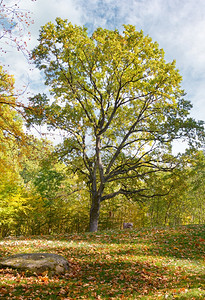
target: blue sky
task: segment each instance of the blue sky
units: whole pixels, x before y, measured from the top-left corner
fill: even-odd
[[[15,27],[15,23],[11,23],[10,20],[7,19],[4,15],[0,14],[0,25],[1,29],[3,27],[7,30],[11,30]]]
[[[191,112],[191,116],[197,119],[205,120],[205,0],[99,0],[38,0],[34,1],[28,0],[20,0],[19,4],[22,9],[27,9],[33,12],[34,26],[33,24],[30,29],[32,36],[31,41],[27,43],[31,49],[35,46],[40,27],[49,21],[54,22],[56,17],[60,17],[65,18],[78,25],[86,25],[91,33],[98,26],[111,29],[117,28],[121,30],[123,24],[130,24],[135,25],[137,30],[143,30],[145,34],[151,36],[153,40],[158,42],[160,47],[164,49],[166,60],[169,61],[176,60],[176,64],[183,78],[183,87],[187,94],[186,98],[192,102],[193,108]],[[30,81],[30,91],[34,93],[46,88],[42,86],[42,77],[38,70],[28,71],[28,64],[22,54],[15,52],[12,48],[4,58],[5,62],[9,64],[11,72],[15,75],[17,82],[20,84]],[[15,2],[12,0],[6,0],[9,2]]]

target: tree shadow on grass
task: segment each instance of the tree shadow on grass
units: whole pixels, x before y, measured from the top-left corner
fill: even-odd
[[[197,261],[200,263],[204,254],[204,230],[205,226],[198,226],[196,227],[183,227],[175,229],[158,229],[139,231],[121,231],[116,234],[115,232],[76,235],[72,235],[65,237],[39,240],[37,243],[35,240],[34,246],[30,249],[32,242],[26,242],[27,247],[25,251],[47,252],[60,254],[68,259],[70,266],[68,273],[60,277],[48,278],[45,276],[27,276],[23,273],[10,270],[0,270],[0,276],[3,280],[1,284],[0,293],[6,299],[12,299],[20,295],[23,297],[30,294],[30,299],[81,299],[95,299],[99,296],[103,299],[135,299],[141,296],[150,295],[150,299],[154,299],[160,295],[163,297],[174,290],[178,290],[180,294],[179,299],[191,299],[192,297],[186,290],[199,289],[203,290],[205,281],[204,272],[199,272],[194,269],[187,266],[186,261]],[[12,242],[7,242],[6,247],[2,248],[1,254],[4,255],[9,252],[17,253],[18,243]],[[205,299],[205,294],[200,294],[194,299]],[[170,264],[170,259],[174,261],[174,264]],[[179,260],[180,265],[175,264]],[[9,250],[9,245],[13,247]]]
[[[201,260],[205,257],[205,225],[191,225],[187,226],[169,227],[139,230],[140,231],[131,230],[119,231],[118,233],[110,231],[110,232],[91,234],[89,234],[78,240],[82,242],[84,241],[87,242],[91,241],[92,243],[101,244],[111,244],[122,245],[122,249],[125,248],[125,254],[131,252],[135,255],[140,255],[144,252],[146,255],[159,256],[164,256],[173,258]],[[123,245],[127,245],[127,249],[123,246]]]
[[[0,274],[5,276],[0,289],[0,294],[4,296],[2,299],[11,299],[19,295],[23,297],[29,295],[29,299],[56,299],[97,299],[97,295],[101,297],[100,299],[118,299],[122,298],[133,299],[141,295],[153,295],[152,299],[159,294],[164,295],[170,290],[175,289],[179,289],[184,292],[188,285],[191,288],[197,288],[201,287],[203,276],[198,275],[197,279],[193,274],[185,274],[180,268],[172,268],[164,265],[158,266],[155,262],[137,261],[131,257],[127,259],[120,255],[107,258],[98,253],[92,256],[90,252],[83,249],[83,253],[79,257],[79,252],[74,250],[69,252],[70,260],[70,270],[63,276],[49,278],[45,275],[39,276],[26,276],[24,273],[11,270],[0,270]],[[52,248],[51,251],[57,253],[59,248]]]
[[[205,225],[200,225],[196,226],[183,226],[175,228],[152,229],[150,230],[109,232],[80,234],[57,237],[47,236],[49,237],[30,237],[29,240],[25,240],[26,244],[24,248],[29,248],[29,241],[31,246],[31,252],[36,251],[38,245],[38,251],[50,251],[50,246],[45,247],[46,242],[64,244],[69,248],[77,247],[72,243],[74,242],[77,246],[78,251],[81,252],[80,248],[87,248],[90,244],[90,248],[94,253],[96,248],[103,252],[103,248],[112,250],[112,255],[115,255],[115,248],[121,248],[120,255],[140,255],[162,257],[179,259],[202,260],[205,256]],[[0,247],[0,258],[15,253],[19,244],[25,242],[23,237],[20,239],[4,240],[0,242],[5,247]],[[37,244],[32,245],[32,241],[34,241],[38,238]]]

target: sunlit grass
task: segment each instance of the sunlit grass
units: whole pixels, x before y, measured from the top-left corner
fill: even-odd
[[[39,299],[75,299],[198,299],[205,299],[205,226],[200,226],[186,226],[175,228],[133,230],[117,231],[106,231],[98,233],[91,233],[62,236],[19,237],[0,241],[0,256],[6,256],[22,252],[49,252],[60,254],[67,258],[71,268],[64,276],[51,278],[40,276],[35,276],[9,269],[0,270],[1,287],[0,292],[2,299],[29,299]]]

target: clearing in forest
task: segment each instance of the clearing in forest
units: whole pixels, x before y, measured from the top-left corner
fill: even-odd
[[[74,234],[63,236],[37,236],[6,239],[0,241],[0,258],[18,253],[37,252],[45,252],[63,255],[69,261],[70,269],[65,275],[48,278],[48,274],[33,275],[10,269],[0,269],[0,299],[7,299],[151,299],[205,299],[205,225],[191,225],[172,228],[162,228],[116,231],[106,231],[94,233]]]

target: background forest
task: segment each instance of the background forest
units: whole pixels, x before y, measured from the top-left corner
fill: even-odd
[[[29,113],[26,104],[21,102],[22,92],[16,92],[13,77],[2,65],[0,71],[0,237],[5,237],[11,235],[35,235],[60,234],[89,231],[90,210],[92,205],[91,195],[86,187],[85,177],[70,166],[67,160],[59,159],[59,148],[46,139],[34,137],[25,133],[25,121],[34,114],[33,124],[39,121],[36,111]],[[112,201],[108,199],[102,202],[99,221],[99,230],[114,229],[121,229],[123,222],[132,222],[135,228],[146,227],[183,225],[188,224],[203,224],[205,220],[205,158],[203,148],[197,143],[183,153],[177,156],[177,165],[169,172],[159,171],[155,173],[146,173],[146,185],[149,189],[149,194],[144,198],[141,194],[135,195],[128,191],[116,194]],[[1,37],[2,41],[5,37],[25,54],[27,50],[25,44],[21,43],[22,34],[19,40],[14,37],[12,31],[5,25],[4,33]],[[11,22],[15,19],[16,24],[28,23],[26,14],[19,19],[18,12],[13,5],[3,12],[9,17],[12,10]],[[161,148],[169,157],[170,161],[176,159],[171,151],[171,141],[168,146],[167,141],[161,141]],[[38,59],[36,64],[39,68],[41,58],[45,53],[40,48],[42,44],[33,53],[32,60]],[[111,194],[117,188],[117,182],[109,186],[106,192]],[[132,178],[128,178],[126,184],[134,189],[136,184]],[[111,128],[107,138],[114,141],[113,134],[115,128]],[[82,113],[81,117],[85,120],[84,127],[89,126],[85,117]],[[53,93],[59,97],[59,91],[53,87]],[[104,33],[98,29],[97,34],[103,38]],[[102,79],[96,72],[96,77],[101,83]],[[198,130],[202,129],[202,123],[198,123]],[[46,27],[41,32],[42,36],[47,31]],[[192,140],[200,138],[196,135],[191,137]],[[49,119],[48,125],[52,125],[53,120]],[[135,75],[129,73],[129,74],[133,79]],[[54,111],[50,111],[50,116],[52,116]],[[174,67],[170,63],[169,68]],[[146,43],[150,42],[148,38]],[[77,124],[79,116],[76,120]]]
[[[1,154],[2,169],[0,175],[1,182],[0,195],[0,205],[1,237],[12,235],[20,235],[61,234],[88,231],[90,202],[89,195],[86,191],[81,180],[77,176],[73,176],[67,169],[65,164],[57,162],[50,157],[46,161],[44,157],[48,157],[53,149],[51,145],[46,145],[46,141],[33,140],[30,145],[32,154],[27,150],[23,154],[14,143],[9,146],[6,152]],[[150,184],[154,190],[160,193],[171,188],[169,194],[165,196],[161,196],[139,201],[135,201],[131,199],[126,199],[122,196],[118,196],[112,202],[106,201],[102,205],[99,226],[99,230],[114,229],[121,229],[123,222],[133,222],[135,228],[162,226],[170,226],[190,224],[203,224],[205,221],[204,181],[205,171],[204,153],[199,151],[195,153],[181,156],[181,166],[170,175],[163,174],[150,178]],[[159,180],[158,176],[164,177]]]

